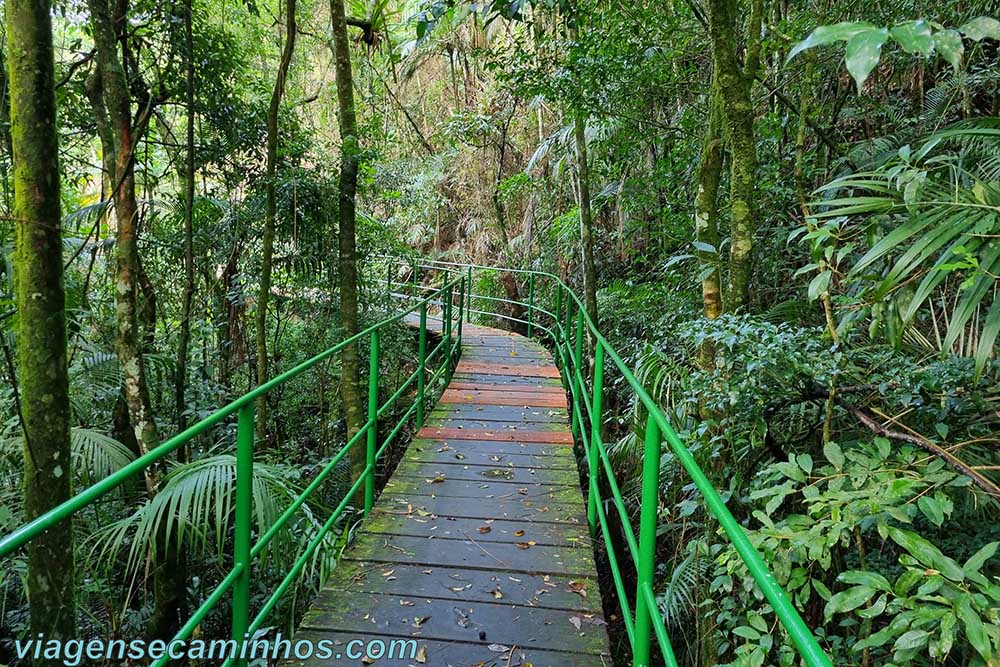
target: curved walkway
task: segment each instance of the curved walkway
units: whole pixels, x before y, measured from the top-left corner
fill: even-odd
[[[462,357],[446,391],[415,438],[354,541],[300,625],[296,639],[331,640],[337,650],[344,649],[340,659],[300,661],[296,665],[430,665],[436,667],[582,667],[611,665],[607,636],[567,414],[566,397],[550,354],[534,341],[499,329],[465,326]],[[383,641],[387,647],[403,648],[397,640],[416,640],[414,656],[360,660],[347,657],[348,645],[353,641]]]

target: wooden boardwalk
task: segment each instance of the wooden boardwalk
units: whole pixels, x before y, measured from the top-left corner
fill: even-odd
[[[346,652],[338,659],[297,661],[296,665],[427,665],[435,667],[579,667],[612,665],[568,420],[566,398],[551,356],[543,347],[523,337],[496,329],[466,326],[461,360],[448,388],[411,444],[369,517],[302,622],[295,639],[331,640]],[[345,655],[351,640],[390,642],[416,639],[415,657],[353,660]]]

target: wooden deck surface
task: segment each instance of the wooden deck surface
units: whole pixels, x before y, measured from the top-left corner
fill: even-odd
[[[557,370],[547,350],[532,341],[499,329],[466,326],[463,353],[450,385],[409,448],[358,535],[300,625],[295,639],[332,640],[338,651],[353,640],[417,640],[417,655],[403,658],[309,660],[287,663],[297,665],[361,665],[459,667],[583,667],[611,665],[607,636],[569,426],[566,401]]]

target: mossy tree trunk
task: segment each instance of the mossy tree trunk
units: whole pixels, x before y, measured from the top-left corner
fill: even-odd
[[[29,522],[71,496],[70,416],[61,226],[59,162],[54,85],[54,63],[50,3],[46,0],[9,0],[6,14],[10,44],[9,78],[14,197],[13,216],[16,221],[15,279],[17,315],[17,365],[20,383],[20,406],[24,435],[24,519]],[[70,639],[75,635],[75,583],[74,550],[71,520],[66,520],[29,542],[27,583],[32,637],[41,632],[49,638]]]
[[[719,93],[713,84],[710,96],[709,120],[704,136],[702,153],[698,170],[698,188],[695,201],[695,232],[698,243],[697,254],[700,261],[703,304],[703,315],[708,319],[716,319],[723,311],[720,264],[718,218],[718,194],[723,170],[722,107]],[[712,345],[707,340],[701,347],[700,360],[703,367],[711,363],[714,353]]]
[[[266,194],[262,261],[257,308],[255,317],[256,333],[256,369],[258,386],[269,379],[267,341],[267,311],[271,288],[276,217],[277,212],[276,189],[277,156],[280,107],[284,95],[287,77],[294,51],[297,32],[296,17],[296,0],[285,0],[286,28],[283,48],[267,115],[266,166]],[[262,436],[266,433],[267,410],[266,398],[260,398],[257,409],[257,433]]]
[[[731,238],[724,304],[727,312],[745,310],[748,306],[753,257],[753,238],[756,225],[755,194],[756,149],[753,125],[754,111],[751,96],[751,89],[759,58],[762,0],[753,0],[748,24],[746,56],[742,64],[738,56],[738,9],[736,0],[708,0],[709,30],[716,81],[722,100],[731,158],[730,204],[730,232]]]
[[[338,198],[339,249],[338,268],[341,323],[344,339],[356,335],[359,330],[357,253],[356,244],[356,197],[360,147],[358,138],[349,40],[344,0],[331,0],[330,6],[338,104],[338,118],[341,141],[341,162]],[[344,349],[342,357],[341,393],[349,439],[362,428],[365,420],[360,380],[358,346],[351,344]],[[365,448],[358,444],[351,453],[352,478],[357,479],[366,467]]]
[[[131,423],[141,452],[149,452],[159,444],[159,436],[154,417],[143,357],[143,341],[139,325],[139,284],[141,269],[138,252],[138,208],[134,170],[134,145],[142,131],[134,132],[128,82],[118,49],[119,41],[115,28],[116,20],[124,17],[128,6],[124,3],[116,4],[114,15],[107,0],[88,0],[102,101],[107,117],[108,134],[113,135],[113,145],[101,146],[115,158],[105,162],[113,165],[111,197],[114,205],[117,229],[114,291],[117,317],[116,351],[123,373],[124,393]],[[153,582],[155,609],[146,631],[151,638],[168,638],[173,636],[186,612],[186,588],[183,570],[176,556],[177,545],[161,534],[154,545]],[[159,468],[148,468],[146,474],[147,493],[151,496],[157,492],[160,473]]]

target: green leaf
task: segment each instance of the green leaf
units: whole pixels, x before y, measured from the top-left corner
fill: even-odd
[[[808,287],[808,297],[810,301],[814,301],[822,296],[827,290],[833,273],[829,271],[823,271],[815,276],[811,281]]]
[[[946,577],[954,581],[964,581],[965,575],[961,567],[952,559],[944,554],[935,546],[927,540],[913,532],[891,527],[888,532],[893,540],[907,551],[922,564],[940,572]]]
[[[972,573],[979,573],[983,565],[994,556],[1000,544],[1000,542],[991,542],[980,549],[974,554],[963,564],[962,568],[970,577]]]
[[[958,32],[954,30],[944,30],[937,32],[934,36],[934,40],[935,48],[941,56],[951,64],[956,71],[960,68],[963,55],[964,55],[964,46]]]
[[[824,445],[823,451],[826,458],[838,471],[842,470],[845,461],[845,457],[841,448],[836,442],[830,441]]]
[[[806,472],[807,474],[811,474],[813,467],[813,462],[812,457],[808,454],[801,454],[796,456],[796,462],[800,468]]]
[[[832,594],[828,587],[819,579],[812,579],[812,585],[817,593],[822,599],[827,601],[831,600]]]
[[[989,38],[996,40],[1000,40],[1000,21],[990,17],[982,16],[969,21],[959,29],[961,33],[974,41],[981,41],[982,39]]]
[[[897,25],[890,30],[891,37],[905,50],[911,53],[918,53],[927,56],[933,52],[934,46],[930,25],[924,20],[917,20]]]
[[[838,577],[838,581],[848,584],[857,585],[864,585],[869,587],[887,592],[891,592],[892,589],[888,580],[882,575],[874,572],[854,570],[842,572]]]
[[[963,598],[958,602],[957,613],[965,628],[965,634],[970,643],[982,657],[988,663],[992,658],[991,644],[986,634],[982,620],[977,612],[973,609],[969,598]]]
[[[761,636],[759,632],[748,626],[739,626],[733,630],[733,634],[747,639],[753,641],[757,641]]]
[[[798,482],[806,482],[806,477],[798,466],[794,462],[791,461],[787,462],[780,462],[775,464],[774,467],[787,477]]]
[[[845,62],[849,72],[855,80],[859,95],[865,81],[880,59],[881,49],[888,37],[889,31],[885,28],[872,28],[857,33],[848,40],[845,55]]]
[[[862,586],[856,586],[836,594],[830,599],[825,608],[824,614],[827,621],[836,613],[852,611],[869,600],[875,594],[875,589],[869,586],[860,585]]]
[[[925,495],[920,497],[917,503],[920,510],[934,525],[941,526],[944,521],[944,514],[940,504],[937,500],[929,495]]]
[[[833,25],[817,27],[806,39],[800,42],[793,47],[786,59],[786,63],[790,61],[798,54],[807,49],[839,41],[848,40],[861,31],[872,29],[873,25],[865,23],[844,22]]]
[[[930,634],[927,630],[910,630],[899,637],[892,648],[897,651],[902,650],[919,648],[927,644]]]

